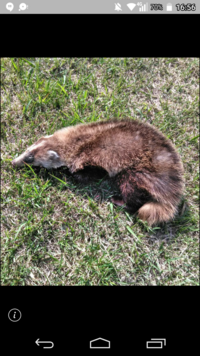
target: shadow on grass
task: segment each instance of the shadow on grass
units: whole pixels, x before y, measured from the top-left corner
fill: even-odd
[[[92,210],[96,211],[97,215],[98,205],[105,202],[110,202],[112,207],[111,197],[115,195],[121,195],[115,184],[113,179],[109,177],[106,171],[89,167],[82,172],[80,171],[74,175],[70,173],[68,169],[62,167],[55,170],[46,170],[45,168],[35,167],[33,168],[38,177],[50,181],[52,186],[59,187],[60,191],[64,191],[69,190],[78,196],[82,199],[85,198],[89,200],[89,205]],[[157,226],[153,227],[149,227],[146,223],[139,220],[139,224],[143,232],[149,239],[150,243],[160,240],[167,242],[173,242],[177,235],[181,234],[182,232],[187,233],[191,233],[191,227],[188,223],[192,221],[192,213],[190,212],[190,208],[183,196],[178,208],[178,211],[174,219],[166,223],[161,223]],[[125,214],[130,214],[130,217],[134,219],[134,223],[138,223],[137,213],[132,214],[132,213],[126,211],[123,207],[113,206],[113,211],[116,211],[116,214],[121,212]]]

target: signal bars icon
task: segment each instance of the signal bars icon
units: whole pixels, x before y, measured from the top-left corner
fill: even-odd
[[[127,6],[131,11],[136,7],[134,6],[139,6],[139,10],[140,12],[143,11],[148,11],[148,3],[147,3],[143,5],[142,6],[142,2],[137,2],[137,4],[133,3],[131,3],[127,4]]]

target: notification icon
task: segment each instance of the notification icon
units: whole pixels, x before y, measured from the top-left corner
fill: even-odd
[[[24,3],[21,3],[19,6],[19,11],[23,11],[27,9],[28,7],[29,6]]]
[[[6,5],[6,9],[10,11],[11,11],[15,8],[14,7],[13,3],[7,3]]]

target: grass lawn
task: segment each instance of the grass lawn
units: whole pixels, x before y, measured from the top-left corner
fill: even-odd
[[[1,63],[1,188],[2,192],[1,209],[1,285],[31,285],[199,285],[199,175],[199,58],[11,58],[2,58]],[[176,217],[169,223],[150,228],[134,215],[129,214],[122,208],[113,206],[111,199],[115,192],[108,179],[103,179],[84,186],[75,182],[73,178],[66,173],[66,169],[50,170],[26,167],[19,170],[13,168],[10,162],[41,136],[52,134],[60,128],[81,123],[87,123],[116,117],[121,118],[126,116],[139,119],[154,125],[174,143],[182,158],[185,171],[185,192]]]

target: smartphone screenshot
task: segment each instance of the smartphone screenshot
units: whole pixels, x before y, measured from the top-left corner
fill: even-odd
[[[63,353],[140,354],[198,352],[198,329],[196,325],[199,300],[199,56],[198,35],[200,2],[155,1],[129,2],[79,0],[71,1],[2,0],[0,4],[1,44],[1,241],[1,308],[2,352],[27,354],[27,352],[58,354]]]

